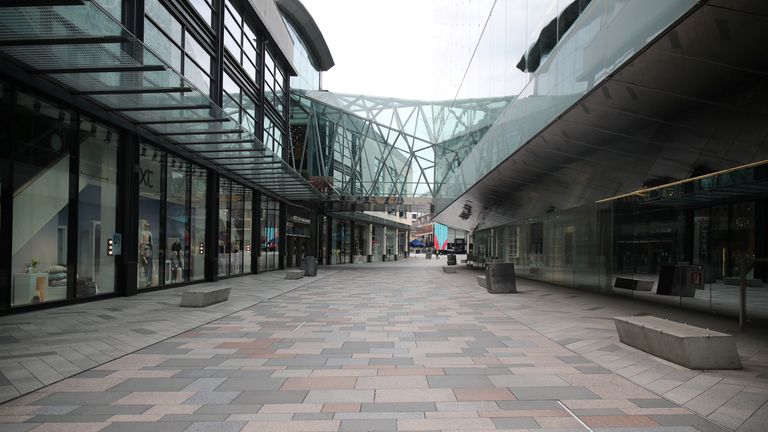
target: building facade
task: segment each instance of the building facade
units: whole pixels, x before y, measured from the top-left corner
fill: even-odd
[[[56,1],[0,5],[0,109],[2,119],[0,161],[0,314],[189,284],[301,265],[303,256],[317,256],[323,264],[353,262],[352,254],[373,256],[377,244],[397,245],[395,228],[388,233],[381,220],[354,212],[345,216],[330,213],[324,205],[325,194],[300,170],[304,149],[293,144],[290,127],[290,88],[320,90],[321,73],[333,66],[333,59],[315,22],[297,0],[103,0],[76,2]],[[369,246],[351,240],[364,227],[372,235],[356,237]]]
[[[765,116],[765,47],[755,42],[766,39],[765,5],[757,1],[579,1],[553,3],[537,12],[539,5],[513,1],[494,9],[476,51],[483,54],[471,63],[458,97],[484,97],[507,93],[515,96],[479,140],[468,140],[461,163],[441,169],[447,174],[436,194],[436,221],[474,232],[474,249],[480,262],[501,260],[515,263],[520,276],[574,287],[733,315],[744,305],[749,317],[768,317],[765,301],[767,242],[766,224],[768,146]],[[507,13],[513,5],[541,17],[521,27],[512,25],[516,18]],[[508,71],[494,80],[493,71]],[[477,84],[499,83],[491,88]]]

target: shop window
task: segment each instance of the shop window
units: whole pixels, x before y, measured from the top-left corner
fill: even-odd
[[[110,253],[108,242],[112,239],[112,234],[116,232],[117,198],[117,157],[119,134],[114,131],[83,117],[80,122],[79,135],[80,145],[78,223],[78,235],[77,274],[75,290],[76,297],[81,298],[115,292],[115,258]]]
[[[75,282],[75,263],[68,261],[69,197],[70,185],[73,179],[70,173],[70,151],[74,122],[72,114],[53,105],[27,94],[18,92],[13,141],[13,174],[12,191],[13,195],[12,262],[12,306],[18,306],[67,299],[67,285]]]
[[[165,264],[168,268],[170,283],[176,283],[189,281],[190,232],[189,221],[190,206],[190,188],[191,164],[179,158],[170,156],[166,179],[167,183],[166,202],[165,246],[169,254]]]
[[[139,232],[138,257],[139,263],[138,288],[142,289],[162,286],[165,282],[165,271],[159,267],[165,266],[165,262],[161,262],[159,258],[165,255],[165,246],[161,241],[159,228],[161,220],[160,216],[162,201],[162,176],[166,158],[166,153],[143,143],[140,150],[139,179],[139,215],[138,228]]]

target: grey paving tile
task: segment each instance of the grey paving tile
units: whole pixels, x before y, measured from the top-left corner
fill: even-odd
[[[108,370],[88,370],[77,374],[77,378],[103,378],[110,375],[114,373],[114,371]]]
[[[575,366],[575,369],[585,374],[610,374],[613,373],[609,370],[605,368],[598,366]]]
[[[339,430],[341,432],[348,432],[391,431],[397,431],[398,429],[396,420],[392,419],[382,420],[367,419],[365,420],[342,420]]]
[[[257,404],[276,404],[297,403],[301,403],[307,395],[308,391],[243,391],[240,395],[233,400],[232,403],[237,404],[246,404],[250,405]]]
[[[228,421],[224,422],[195,422],[183,432],[238,432],[246,426],[248,422],[232,421]]]
[[[515,418],[491,418],[496,428],[503,429],[526,429],[530,428],[535,429],[539,429],[540,427],[538,423],[534,419],[530,417],[519,417]]]
[[[203,405],[195,411],[195,414],[257,414],[263,405],[261,404],[223,404],[221,405]]]
[[[94,415],[82,415],[65,414],[61,415],[36,415],[24,421],[30,423],[95,423],[104,422],[112,416],[108,414]]]
[[[149,405],[100,405],[98,406],[85,406],[77,408],[71,412],[74,415],[137,415],[145,412],[152,407]]]
[[[334,413],[327,412],[329,413],[297,413],[293,415],[292,420],[332,420],[334,417]]]
[[[647,416],[663,426],[687,426],[708,425],[712,423],[696,414],[667,414],[665,415],[649,415]]]
[[[658,398],[660,399],[630,399],[628,400],[641,408],[671,408],[678,407],[678,405],[665,399]]]
[[[510,369],[505,367],[498,367],[476,368],[455,368],[445,367],[444,371],[446,375],[511,375],[512,373]],[[519,365],[514,365],[517,367]]]
[[[113,422],[99,432],[157,432],[161,430],[163,432],[182,432],[189,428],[192,424],[191,422],[163,422],[161,426],[154,422]]]
[[[6,423],[0,422],[0,429],[4,432],[25,432],[30,430],[39,426],[38,424],[20,423]]]
[[[554,400],[577,399],[599,399],[601,398],[584,387],[578,386],[565,386],[561,387],[516,387],[510,390],[519,400]]]
[[[562,410],[563,408],[558,404],[556,400],[515,400],[511,401],[496,401],[497,405],[503,410]]]
[[[48,406],[41,406],[37,408],[34,412],[35,415],[60,415],[72,413],[76,415],[93,415],[90,413],[73,413],[77,410],[84,407],[73,405],[50,405]]]
[[[174,421],[206,422],[224,422],[229,415],[227,414],[169,414],[163,416],[160,420],[161,422]]]
[[[196,381],[194,378],[130,378],[125,381],[110,388],[110,391],[117,392],[147,392],[170,391],[180,391]]]
[[[35,402],[36,405],[81,405],[107,405],[130,394],[126,392],[64,392],[62,393],[53,393]]]
[[[279,390],[287,378],[263,377],[257,378],[228,378],[215,389],[218,391],[250,391],[273,390]]]
[[[239,391],[200,391],[188,399],[183,403],[186,405],[205,405],[226,404],[230,403],[242,393]]]

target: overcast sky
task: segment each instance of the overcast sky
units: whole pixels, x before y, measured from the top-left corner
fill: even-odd
[[[494,0],[301,0],[322,31],[337,65],[323,75],[323,89],[335,92],[429,100],[453,99],[491,8]]]

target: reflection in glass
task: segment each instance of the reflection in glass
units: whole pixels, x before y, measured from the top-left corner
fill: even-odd
[[[243,240],[242,238],[243,246],[243,273],[252,273],[252,241],[253,219],[253,198],[254,192],[246,187],[244,197],[244,210],[243,233]]]

